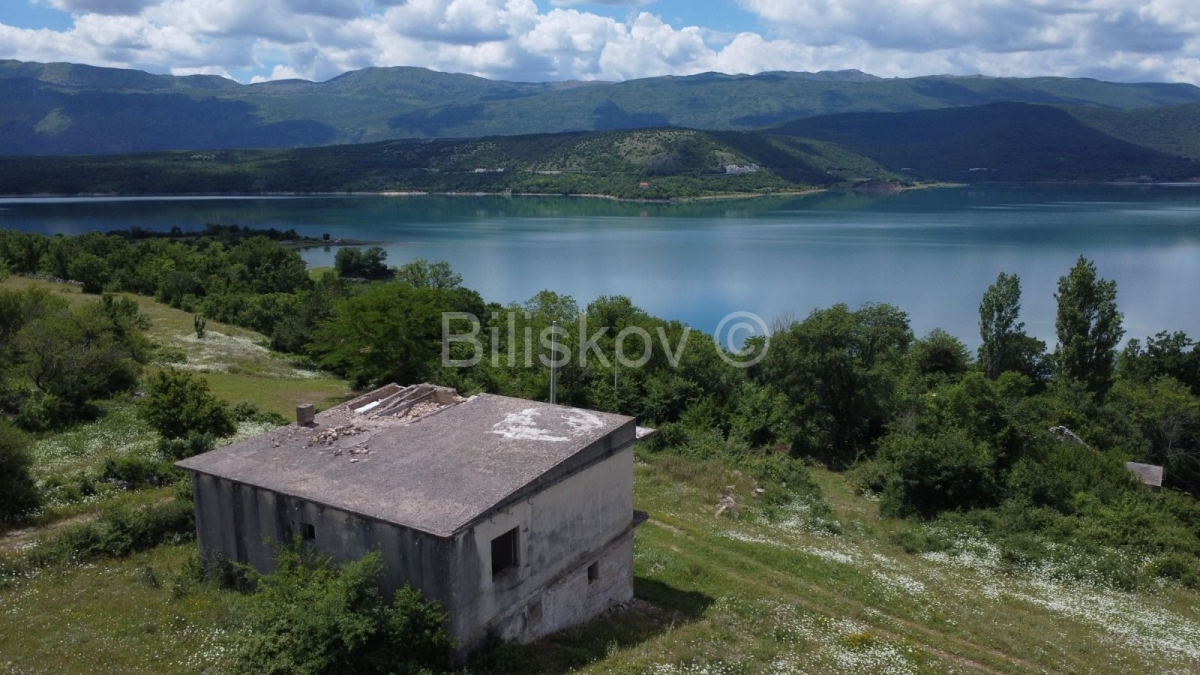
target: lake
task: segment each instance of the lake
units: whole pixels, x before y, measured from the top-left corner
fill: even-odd
[[[522,301],[545,288],[573,296],[583,306],[600,295],[626,294],[647,311],[711,333],[729,312],[749,311],[768,320],[787,313],[801,318],[815,308],[843,303],[888,302],[908,312],[918,335],[940,326],[973,346],[978,344],[977,309],[981,295],[1001,270],[1020,274],[1024,291],[1022,316],[1029,332],[1053,344],[1056,282],[1081,254],[1095,261],[1102,277],[1116,279],[1128,337],[1144,337],[1162,330],[1181,330],[1200,337],[1200,187],[1013,187],[961,188],[913,191],[898,195],[827,193],[800,197],[665,204],[621,203],[598,199],[463,197],[157,198],[149,199],[0,199],[0,228],[67,234],[137,227],[156,230],[199,228],[209,222],[295,229],[303,235],[382,241],[394,266],[419,258],[448,261],[487,301]],[[331,265],[335,250],[311,249],[303,254],[309,265]]]

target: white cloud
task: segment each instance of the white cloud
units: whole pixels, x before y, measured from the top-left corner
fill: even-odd
[[[49,0],[48,5],[64,11],[77,14],[86,13],[91,13],[111,15],[136,15],[149,6],[156,4],[161,0]]]
[[[833,70],[855,68],[882,76],[908,76],[933,73],[1090,76],[1121,80],[1200,81],[1200,2],[1185,0],[737,0],[764,25],[763,31],[727,34],[641,12],[622,21],[591,12],[574,0],[553,0],[557,6],[541,12],[533,0],[37,0],[71,12],[75,25],[64,31],[21,29],[0,24],[0,58],[136,67],[158,72],[205,73],[251,72],[258,79],[301,78],[323,80],[362,66],[409,65],[516,80],[617,79],[710,71],[753,73],[769,70]],[[595,4],[644,5],[641,0],[609,0]]]
[[[622,7],[630,7],[647,5],[653,3],[655,0],[550,0],[552,5],[561,6],[569,6],[589,4]]]

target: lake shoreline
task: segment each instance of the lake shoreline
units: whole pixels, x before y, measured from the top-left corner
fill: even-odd
[[[709,201],[753,199],[776,197],[794,197],[836,192],[867,192],[875,194],[897,194],[917,190],[967,187],[966,183],[931,183],[914,185],[888,184],[884,190],[873,186],[854,186],[831,188],[812,188],[769,192],[719,193],[680,197],[658,198],[630,198],[598,193],[551,193],[529,192],[383,191],[312,191],[143,194],[111,193],[41,193],[25,195],[0,195],[2,200],[75,199],[117,199],[140,200],[171,199],[175,200],[236,198],[241,199],[270,198],[389,197],[418,197],[435,196],[472,198],[485,197],[507,197],[561,198],[596,199],[624,203],[667,204]]]

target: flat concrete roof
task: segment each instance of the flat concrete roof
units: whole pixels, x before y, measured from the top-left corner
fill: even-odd
[[[317,415],[313,426],[290,426],[179,462],[182,468],[266,489],[448,538],[494,508],[516,498],[535,493],[597,459],[635,442],[634,418],[485,394],[411,420],[371,419],[344,404]]]

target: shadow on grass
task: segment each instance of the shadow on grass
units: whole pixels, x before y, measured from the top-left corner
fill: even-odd
[[[523,673],[532,672],[556,674],[573,671],[605,657],[615,651],[628,649],[653,639],[678,627],[701,619],[714,599],[700,592],[680,589],[661,582],[639,576],[634,579],[635,601],[630,606],[609,612],[586,624],[560,632],[529,646],[510,644],[494,645],[473,659],[470,673]]]

